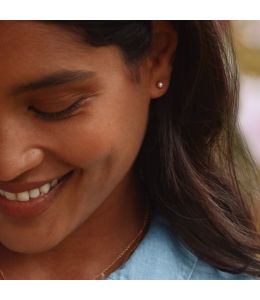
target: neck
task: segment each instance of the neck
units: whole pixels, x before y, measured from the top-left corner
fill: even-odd
[[[13,279],[92,279],[112,262],[136,236],[142,227],[147,207],[142,196],[142,192],[133,175],[129,174],[121,183],[117,188],[103,203],[95,212],[92,216],[66,238],[55,248],[43,253],[31,254],[24,254],[12,252],[2,246],[0,249],[0,256],[1,258],[0,267],[3,271],[6,278]]]

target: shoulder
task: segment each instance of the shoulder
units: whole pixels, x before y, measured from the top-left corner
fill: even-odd
[[[145,280],[156,279],[165,279],[163,280],[175,279],[255,279],[246,275],[236,275],[224,272],[212,267],[199,259],[194,255],[173,236],[168,227],[166,220],[161,215],[155,215],[152,220],[149,229],[144,238],[130,257],[122,266],[108,276],[107,279],[117,280],[120,279],[127,280],[131,279],[136,280],[141,279]]]

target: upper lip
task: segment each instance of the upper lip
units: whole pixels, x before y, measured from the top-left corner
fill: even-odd
[[[51,183],[54,179],[58,179],[62,177],[60,176],[61,177],[56,177],[48,180],[48,179],[43,181],[31,182],[11,183],[13,182],[5,183],[1,183],[0,181],[0,189],[11,193],[18,193],[35,189],[40,187],[47,183]]]

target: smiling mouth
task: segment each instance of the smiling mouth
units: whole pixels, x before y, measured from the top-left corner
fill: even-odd
[[[47,182],[40,186],[36,188],[29,190],[17,193],[14,193],[0,189],[0,196],[6,199],[6,200],[20,202],[26,202],[39,199],[43,196],[47,195],[54,189],[69,177],[73,172],[74,171],[70,171],[70,172],[65,174],[64,176],[60,177],[54,179],[49,182]]]
[[[50,208],[50,207],[56,200],[61,199],[57,196],[64,193],[64,189],[67,185],[68,182],[73,175],[74,171],[70,171],[70,172],[59,178],[57,178],[57,181],[53,187],[50,187],[48,192],[41,192],[39,196],[31,199],[29,196],[29,200],[12,200],[8,199],[4,196],[0,195],[0,212],[5,214],[5,215],[17,218],[29,218],[38,216]]]

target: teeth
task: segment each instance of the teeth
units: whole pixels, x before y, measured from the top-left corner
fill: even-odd
[[[4,192],[4,195],[7,199],[12,200],[16,200],[16,194],[7,192]]]
[[[47,194],[49,191],[51,187],[52,186],[48,183],[46,184],[44,184],[44,185],[40,187],[40,192],[43,194]]]
[[[32,199],[39,197],[40,193],[40,190],[38,189],[34,189],[30,191],[29,194],[30,198],[34,198]]]
[[[51,183],[51,187],[53,187],[57,185],[58,181],[58,179],[54,179]]]
[[[29,191],[25,191],[17,194],[8,192],[5,191],[0,189],[0,196],[7,198],[9,200],[27,201],[31,199],[34,199],[40,196],[41,195],[46,194],[53,188],[58,184],[58,179],[54,179],[52,182],[44,184],[43,186],[34,189]]]
[[[21,192],[23,193],[18,193],[17,196],[17,200],[23,201],[27,201],[31,198],[30,197],[28,192]]]

